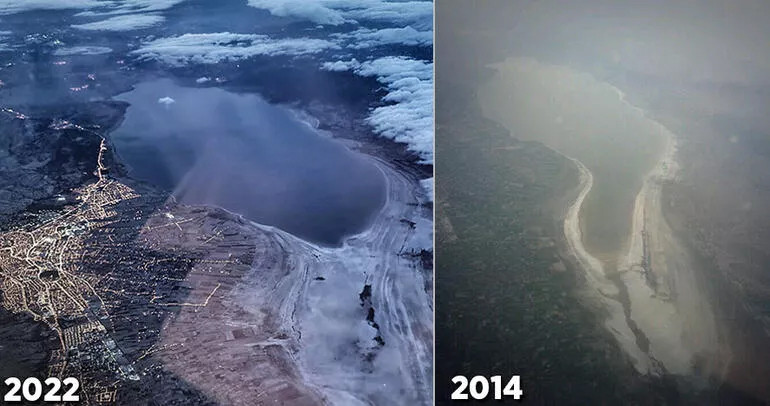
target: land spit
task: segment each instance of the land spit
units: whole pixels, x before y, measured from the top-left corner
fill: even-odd
[[[614,335],[639,373],[658,375],[669,374],[687,377],[697,385],[704,384],[709,377],[722,375],[729,360],[729,350],[720,337],[715,313],[710,304],[705,282],[701,280],[691,255],[675,237],[664,219],[661,206],[661,185],[677,181],[676,135],[629,102],[619,89],[566,67],[546,65],[528,58],[518,58],[494,65],[499,74],[481,89],[480,95],[486,116],[502,123],[518,138],[539,141],[572,161],[580,173],[580,181],[575,198],[566,210],[563,227],[568,248],[574,261],[585,271],[587,294],[600,302],[607,311],[606,327]],[[613,171],[630,171],[617,174],[628,179],[624,185],[612,185]],[[602,189],[597,191],[593,167],[602,174]],[[643,158],[634,157],[635,149],[625,145],[626,140],[630,146],[639,144]],[[607,208],[608,214],[606,220],[596,216],[597,208]],[[610,239],[602,231],[614,236],[618,241],[602,245],[595,242]],[[611,194],[613,187],[623,192],[618,195]],[[597,102],[578,105],[577,100]],[[550,107],[552,111],[532,112]],[[639,137],[649,137],[648,145]],[[626,202],[628,196],[636,197]]]

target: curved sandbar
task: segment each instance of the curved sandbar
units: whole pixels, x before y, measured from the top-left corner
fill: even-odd
[[[582,205],[581,214],[584,243],[588,252],[607,263],[613,263],[625,248],[630,232],[630,221],[635,199],[646,173],[654,166],[664,141],[656,126],[627,104],[619,101],[616,89],[587,75],[566,67],[543,64],[530,58],[515,58],[490,66],[497,71],[495,77],[479,89],[479,99],[484,115],[508,128],[517,139],[543,142],[547,146],[581,162],[593,175],[593,186]]]
[[[688,252],[677,241],[662,216],[661,203],[661,182],[673,179],[676,172],[674,135],[659,123],[647,117],[644,111],[628,103],[619,89],[565,67],[546,65],[532,59],[518,58],[494,65],[498,74],[480,90],[479,97],[486,115],[503,124],[519,139],[539,141],[573,161],[580,172],[579,193],[567,211],[563,225],[568,247],[581,267],[585,270],[588,286],[610,312],[605,325],[613,333],[640,373],[669,373],[702,377],[720,373],[728,356],[718,339],[716,321]]]
[[[580,171],[580,178],[579,193],[568,209],[564,222],[564,232],[569,249],[573,254],[579,265],[584,269],[589,286],[595,292],[598,299],[605,305],[610,315],[604,324],[616,338],[623,349],[632,359],[633,364],[640,373],[648,373],[653,366],[653,362],[645,351],[639,345],[635,334],[630,327],[623,304],[618,298],[619,292],[618,286],[607,278],[602,262],[587,252],[583,243],[580,222],[580,212],[585,198],[591,191],[593,184],[593,177],[590,171],[578,160],[564,156],[572,161]]]
[[[667,372],[682,375],[695,375],[706,380],[709,375],[721,375],[730,356],[728,348],[719,341],[717,323],[702,282],[698,279],[697,271],[689,253],[676,238],[664,218],[661,205],[662,182],[674,180],[677,172],[676,151],[676,137],[667,129],[656,122],[666,139],[666,145],[656,166],[647,174],[636,199],[632,219],[632,232],[627,251],[618,264],[622,282],[628,294],[630,316],[649,342],[649,355],[660,362]]]

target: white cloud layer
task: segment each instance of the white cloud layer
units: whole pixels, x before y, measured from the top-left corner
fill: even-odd
[[[175,37],[162,38],[147,42],[131,53],[145,60],[153,59],[170,65],[177,66],[192,63],[212,64],[224,61],[236,61],[259,55],[273,56],[284,55],[298,55],[318,53],[324,50],[339,48],[332,42],[319,39],[301,38],[274,39],[264,35],[250,34],[226,33],[186,34]]]
[[[337,25],[348,22],[353,23],[368,21],[387,22],[402,25],[410,25],[420,29],[430,29],[432,25],[433,4],[429,1],[413,1],[393,2],[378,0],[249,0],[248,4],[253,7],[263,9],[277,16],[298,18],[308,20],[318,24],[331,25]]]
[[[112,49],[107,47],[93,46],[74,46],[76,47],[60,48],[54,51],[54,55],[60,56],[77,55],[93,55],[106,54],[112,52]]]
[[[406,143],[409,150],[418,154],[424,163],[433,163],[433,136],[434,132],[433,117],[433,63],[402,57],[389,56],[361,63],[355,60],[324,63],[321,68],[332,71],[341,71],[350,70],[361,76],[372,76],[387,86],[388,93],[382,100],[393,103],[372,110],[367,120],[378,134],[402,143]]]
[[[104,3],[94,0],[26,0],[22,1],[18,0],[0,0],[0,14],[5,15],[18,13],[33,10],[54,10],[77,9],[83,9],[97,7]]]
[[[95,11],[83,11],[77,15],[84,16],[115,15],[120,14],[139,13],[154,12],[166,10],[185,0],[118,0],[116,1],[99,2],[102,7]]]
[[[341,40],[348,42],[350,48],[357,49],[368,48],[373,46],[395,44],[414,46],[431,46],[433,38],[433,31],[419,31],[409,26],[400,28],[368,29],[364,28],[348,33],[337,34],[335,37]]]
[[[421,29],[428,29],[432,28],[433,14],[433,3],[430,1],[417,1],[391,2],[375,0],[363,1],[357,1],[351,0],[344,3],[348,3],[352,8],[346,11],[345,15],[359,21],[365,20],[370,21],[385,22],[402,25],[409,25]]]
[[[110,18],[105,20],[71,26],[74,28],[88,30],[117,31],[126,31],[142,29],[151,27],[164,21],[165,17],[155,14],[130,14],[126,15],[122,15]]]
[[[429,201],[434,201],[434,178],[432,177],[420,180],[420,184],[422,188],[426,191],[427,197]]]
[[[0,40],[2,40],[6,37],[12,34],[10,31],[0,31]],[[9,50],[11,49],[8,45],[2,42],[0,42],[0,51],[4,51]],[[0,84],[1,88],[2,84]]]
[[[167,96],[158,99],[158,103],[161,104],[168,106],[176,102],[175,101],[173,98],[172,98]]]
[[[291,17],[303,19],[319,24],[330,25],[338,25],[346,22],[346,20],[340,12],[329,7],[321,1],[307,0],[281,0],[277,1],[269,0],[248,0],[248,4],[253,7],[269,11],[271,14],[282,17]]]
[[[87,0],[0,0],[0,15],[6,15],[35,10],[65,10],[70,9],[89,10],[94,9],[98,11],[83,11],[78,15],[96,15],[119,14],[158,11],[165,10],[185,0],[121,0],[109,1]]]

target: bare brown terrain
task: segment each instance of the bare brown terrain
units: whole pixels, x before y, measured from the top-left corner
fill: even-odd
[[[312,405],[321,403],[319,396],[304,385],[290,355],[296,350],[294,336],[283,330],[277,314],[286,292],[278,287],[286,275],[299,271],[292,264],[280,238],[275,234],[263,231],[244,221],[232,221],[233,214],[215,210],[206,224],[184,223],[179,230],[173,228],[163,233],[148,233],[142,237],[150,244],[157,244],[173,250],[201,250],[200,231],[211,232],[211,241],[217,248],[190,270],[184,283],[191,289],[186,303],[180,304],[180,310],[166,321],[159,342],[150,351],[154,359],[160,360],[165,367],[194,385],[219,403],[236,405],[275,404]],[[241,250],[247,250],[254,260],[249,267],[227,265]],[[189,218],[193,213],[212,210],[179,206],[174,215],[183,218]],[[160,215],[148,223],[149,228],[162,226],[165,222]]]
[[[0,234],[0,286],[3,292],[3,310],[50,330],[57,339],[44,341],[34,353],[14,352],[20,366],[46,368],[50,376],[79,376],[83,388],[81,396],[86,403],[133,404],[169,374],[195,386],[199,403],[214,401],[229,404],[317,404],[322,401],[302,384],[289,353],[294,339],[275,320],[288,291],[275,287],[294,271],[280,237],[220,208],[179,205],[172,200],[161,203],[150,193],[143,195],[127,184],[107,176],[102,156],[106,150],[103,141],[96,160],[96,181],[74,191],[73,203],[59,212],[44,213],[36,222]],[[182,387],[178,390],[189,395],[192,391]],[[163,396],[175,396],[173,391],[165,391]]]

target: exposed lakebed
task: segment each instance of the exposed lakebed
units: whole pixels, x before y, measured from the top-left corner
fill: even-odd
[[[243,215],[254,221],[275,226],[312,241],[330,245],[339,244],[344,237],[364,230],[372,217],[384,204],[385,180],[376,165],[332,139],[325,137],[286,107],[273,105],[256,95],[235,93],[212,87],[183,87],[166,78],[139,83],[133,90],[114,98],[129,103],[124,122],[110,135],[112,143],[133,177],[169,190],[182,203],[215,205]]]

